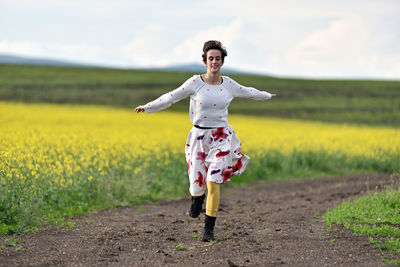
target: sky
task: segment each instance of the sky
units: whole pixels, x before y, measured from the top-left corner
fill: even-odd
[[[170,65],[193,63],[202,64],[201,58],[203,43],[208,40],[220,40],[229,52],[224,62],[226,67],[248,72],[283,77],[316,78],[383,79],[400,80],[400,1],[396,0],[283,0],[279,1],[261,0],[199,0],[193,1],[173,0],[0,0],[0,53],[50,59],[56,59],[121,68],[163,67]]]

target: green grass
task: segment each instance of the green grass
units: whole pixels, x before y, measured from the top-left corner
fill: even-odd
[[[398,264],[400,259],[400,229],[400,191],[396,188],[390,188],[380,192],[375,192],[351,202],[346,201],[330,210],[323,216],[324,220],[331,227],[338,224],[342,224],[346,228],[354,232],[355,235],[367,235],[371,244],[378,249],[388,251],[391,256],[397,258],[389,260],[386,255],[383,258],[385,262],[390,262],[394,264]]]
[[[267,103],[242,99],[235,99],[230,107],[230,112],[266,116],[334,122],[340,122],[375,125],[400,126],[400,81],[337,80],[322,80],[290,79],[260,76],[244,75],[229,75],[243,85],[255,87],[259,89],[277,93],[278,97]],[[92,68],[60,67],[26,66],[0,65],[0,100],[28,102],[67,103],[109,105],[131,108],[154,99],[166,92],[176,88],[194,73],[192,73]],[[174,105],[169,109],[177,111],[188,111],[188,98]]]

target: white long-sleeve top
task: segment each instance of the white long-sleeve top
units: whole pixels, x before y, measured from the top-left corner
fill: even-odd
[[[193,124],[203,127],[224,127],[228,126],[228,108],[230,103],[235,97],[248,98],[258,100],[267,100],[271,98],[271,94],[267,92],[258,90],[254,88],[242,86],[227,76],[222,76],[222,83],[219,85],[212,85],[205,83],[199,75],[194,75],[186,81],[178,88],[161,96],[155,100],[146,104],[145,109],[146,113],[151,113],[163,110],[169,107],[173,104],[187,97],[190,97],[190,105],[189,109],[190,119]]]

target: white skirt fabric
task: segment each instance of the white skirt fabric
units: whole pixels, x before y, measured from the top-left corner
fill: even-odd
[[[241,144],[235,132],[231,126],[222,128],[208,129],[201,129],[193,127],[190,132],[186,144],[185,151],[188,168],[188,172],[190,183],[190,192],[192,196],[200,196],[205,193],[206,181],[218,183],[224,183],[231,180],[231,175],[239,175],[245,171],[250,159],[249,157],[240,152]]]

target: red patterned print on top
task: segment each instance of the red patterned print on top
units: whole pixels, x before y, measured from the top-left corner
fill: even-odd
[[[213,130],[212,133],[212,137],[213,135],[214,141],[215,141],[219,139],[226,139],[228,135],[224,132],[224,128],[217,128],[217,130]]]

